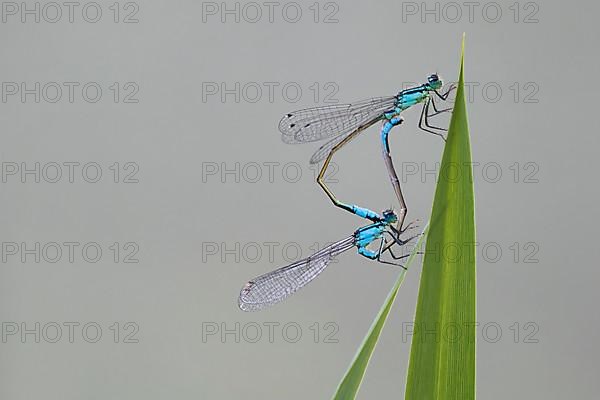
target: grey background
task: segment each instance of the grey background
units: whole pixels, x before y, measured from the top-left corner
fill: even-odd
[[[277,123],[282,113],[325,102],[326,84],[333,82],[339,102],[396,93],[407,82],[419,82],[435,70],[448,80],[457,79],[461,34],[466,31],[466,80],[480,85],[468,105],[474,161],[501,169],[502,176],[496,181],[494,170],[475,169],[478,242],[503,250],[497,260],[478,251],[478,320],[477,393],[481,399],[527,399],[595,398],[598,382],[597,244],[597,129],[585,120],[594,116],[597,73],[597,2],[537,2],[536,23],[522,23],[536,7],[520,3],[519,23],[505,3],[498,23],[486,22],[479,6],[471,23],[466,12],[453,24],[449,8],[439,21],[403,14],[403,2],[337,2],[337,23],[323,23],[323,17],[336,9],[322,1],[317,24],[308,2],[298,23],[286,22],[278,5],[271,24],[265,12],[257,23],[209,15],[203,23],[202,2],[145,2],[138,4],[137,23],[114,23],[109,1],[101,4],[103,15],[98,23],[85,22],[78,7],[73,21],[20,23],[18,14],[0,23],[1,82],[28,83],[96,82],[104,90],[97,103],[85,101],[77,89],[73,103],[63,98],[55,103],[10,95],[0,105],[2,167],[68,162],[99,163],[103,174],[98,183],[86,183],[79,170],[71,184],[64,175],[57,183],[9,174],[2,182],[2,243],[98,243],[104,253],[98,263],[87,262],[78,252],[71,263],[65,254],[55,263],[7,254],[0,267],[0,315],[4,333],[16,325],[20,331],[0,342],[0,398],[5,399],[135,399],[190,398],[306,399],[330,397],[399,272],[349,253],[307,288],[277,307],[250,315],[237,310],[236,297],[247,279],[286,263],[283,245],[296,242],[306,256],[316,244],[343,238],[364,222],[333,208],[316,185],[307,161],[316,146],[287,146],[278,139]],[[410,343],[402,337],[414,313],[421,264],[415,263],[407,275],[366,375],[358,398],[397,398],[403,395]],[[331,186],[340,197],[380,211],[394,203],[373,129],[351,144],[335,161],[339,169]],[[442,141],[417,131],[418,110],[410,110],[403,127],[392,133],[392,152],[398,165],[432,169],[441,156]],[[428,218],[436,179],[410,175],[404,183],[411,218]],[[265,89],[259,99],[203,96],[203,83],[224,82],[230,87],[255,82]],[[110,165],[136,162],[138,183],[114,183]],[[136,83],[138,103],[114,102],[110,84]],[[137,263],[115,262],[109,245],[138,244]],[[296,103],[284,98],[280,90],[286,82],[300,85],[303,94]],[[80,331],[90,321],[102,327],[102,335],[95,344]],[[213,166],[233,169],[238,162],[242,176],[205,175]],[[296,344],[281,331],[287,322],[303,329]],[[207,335],[207,327],[234,329],[238,323],[240,335]],[[496,102],[491,88],[486,98],[481,88],[488,83],[503,90]],[[38,344],[34,334],[21,336],[22,322],[30,330],[40,323]],[[239,252],[210,254],[207,246],[234,249],[238,242]],[[278,82],[272,102],[267,95],[264,82]],[[64,323],[79,323],[71,344]],[[62,326],[62,336],[53,344],[53,323]],[[279,323],[270,344],[266,323]],[[133,326],[137,326],[136,343],[124,343]],[[261,166],[261,177],[254,183],[253,162]],[[278,242],[271,258],[264,242]],[[276,163],[271,183],[265,163]],[[316,81],[321,91],[316,100],[310,88]],[[526,181],[526,162],[537,182]],[[262,328],[262,336],[253,344],[256,324]],[[515,183],[513,163],[519,163],[520,175]],[[121,17],[133,10],[120,3]],[[120,323],[117,344],[111,328]],[[521,249],[517,259],[510,247],[515,243]],[[501,337],[483,327],[502,328]],[[324,338],[336,327],[333,344]],[[511,86],[516,82],[521,89],[517,98]],[[538,253],[523,261],[535,245]],[[302,176],[294,183],[298,164]],[[315,344],[315,322],[320,335]]]

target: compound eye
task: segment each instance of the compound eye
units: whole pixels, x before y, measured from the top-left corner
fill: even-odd
[[[439,80],[439,77],[435,74],[428,76],[428,81],[430,82],[434,82]]]

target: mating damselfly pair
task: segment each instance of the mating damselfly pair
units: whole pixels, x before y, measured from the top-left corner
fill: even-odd
[[[403,240],[399,238],[413,223],[404,226],[407,209],[390,153],[389,134],[393,127],[403,122],[402,112],[417,104],[423,104],[418,125],[420,129],[443,138],[444,129],[430,124],[429,118],[451,110],[451,108],[438,108],[436,98],[445,102],[455,86],[451,85],[445,93],[439,93],[444,84],[437,74],[431,74],[424,84],[403,90],[394,96],[374,98],[349,104],[332,105],[301,110],[287,114],[280,120],[279,127],[283,141],[292,145],[329,139],[311,156],[310,163],[315,164],[325,160],[316,181],[336,206],[368,220],[370,224],[358,229],[351,235],[328,246],[306,258],[253,279],[242,288],[239,298],[239,307],[245,311],[259,310],[283,300],[318,276],[329,264],[333,258],[353,247],[357,248],[359,254],[382,263],[405,267],[399,263],[383,260],[382,255],[387,252],[394,260],[400,260],[408,255],[397,256],[392,250],[394,243],[402,247],[416,236]],[[382,122],[381,137],[382,153],[389,177],[399,203],[399,212],[389,209],[380,214],[357,205],[339,201],[325,183],[323,179],[334,154],[354,138],[377,122]],[[372,245],[379,243],[377,250],[371,250]]]

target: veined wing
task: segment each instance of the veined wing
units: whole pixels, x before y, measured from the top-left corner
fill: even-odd
[[[314,254],[306,258],[258,277],[250,281],[242,288],[239,298],[239,307],[244,311],[256,311],[279,302],[283,300],[307,284],[319,275],[327,266],[335,256],[353,247],[354,245],[354,236],[350,236],[326,247]]]
[[[341,135],[353,131],[366,122],[378,117],[386,111],[392,109],[396,101],[395,96],[368,99],[351,104],[332,105],[300,110],[287,114],[280,120],[279,127],[284,142],[292,144],[316,141],[333,136]]]
[[[374,118],[373,120],[367,121],[352,132],[339,135],[328,141],[318,148],[316,152],[312,155],[310,160],[310,164],[317,164],[327,157],[327,156],[333,148],[348,137],[353,136],[347,141],[349,142],[355,137],[362,131],[368,128],[377,122],[380,118]]]

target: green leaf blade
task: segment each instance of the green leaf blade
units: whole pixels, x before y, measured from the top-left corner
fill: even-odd
[[[405,398],[409,400],[435,399],[439,400],[450,399],[470,400],[475,398],[475,321],[476,317],[475,288],[476,282],[474,196],[471,157],[466,104],[464,93],[464,42],[463,38],[463,54],[456,97],[446,145],[444,151],[431,216],[418,298]]]

